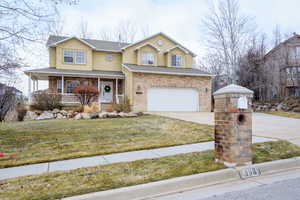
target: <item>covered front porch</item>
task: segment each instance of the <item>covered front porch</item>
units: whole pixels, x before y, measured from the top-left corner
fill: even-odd
[[[48,92],[53,93],[57,93],[61,94],[61,103],[65,105],[74,105],[79,104],[78,98],[74,95],[73,90],[76,87],[80,85],[90,85],[95,87],[99,92],[99,96],[94,100],[93,104],[100,104],[102,109],[106,109],[107,106],[115,103],[119,103],[123,102],[124,98],[125,85],[124,76],[123,72],[107,71],[94,70],[92,71],[66,70],[51,68],[45,68],[43,69],[30,70],[25,72],[28,76],[28,86],[29,100],[29,104],[33,104],[34,102],[32,95],[33,94],[39,91],[39,80],[48,80]]]

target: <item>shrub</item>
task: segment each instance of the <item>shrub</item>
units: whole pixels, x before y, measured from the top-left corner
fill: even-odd
[[[123,103],[116,104],[115,102],[113,105],[113,110],[117,112],[125,112],[127,113],[131,111],[131,108],[129,99],[127,97],[125,98]]]
[[[80,85],[73,89],[73,93],[75,94],[79,101],[80,101],[81,105],[90,105],[93,101],[98,96],[99,92],[95,86],[85,85]]]
[[[18,104],[17,108],[16,108],[18,115],[18,121],[23,121],[24,118],[27,112],[27,111],[26,107],[22,104]]]
[[[62,108],[61,99],[61,95],[57,93],[50,93],[46,91],[41,91],[43,92],[39,92],[34,94],[33,93],[34,103],[32,107],[39,110],[52,110],[56,108],[56,109],[60,109]]]

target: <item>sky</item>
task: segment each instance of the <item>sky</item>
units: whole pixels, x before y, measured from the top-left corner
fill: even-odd
[[[150,34],[161,32],[165,33],[197,54],[202,55],[204,51],[203,40],[204,35],[201,25],[201,21],[208,11],[208,3],[214,0],[79,0],[78,5],[60,5],[59,9],[63,23],[63,35],[78,35],[81,22],[85,22],[91,38],[97,39],[101,30],[116,26],[123,21],[129,21],[140,27],[147,27]],[[264,32],[270,38],[276,25],[278,25],[283,33],[292,34],[294,31],[300,33],[300,28],[299,24],[300,20],[299,10],[300,4],[300,0],[239,0],[241,13],[250,16],[260,32]],[[26,62],[33,68],[41,68],[48,67],[48,60],[47,49],[44,44],[37,47],[33,47],[34,51],[43,52],[45,56],[41,56],[38,54],[31,53],[30,56],[26,56]],[[28,90],[27,77],[20,72],[21,81],[17,83],[17,88],[21,90],[26,95]],[[39,89],[43,89],[47,88],[47,82],[40,82]],[[138,39],[141,39],[141,34]]]

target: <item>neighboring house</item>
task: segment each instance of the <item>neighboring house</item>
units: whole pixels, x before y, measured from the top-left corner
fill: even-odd
[[[267,82],[268,86],[267,94],[268,100],[270,100],[277,97],[282,98],[290,96],[300,96],[300,51],[300,35],[294,33],[294,35],[288,39],[278,45],[266,54],[264,58],[264,66],[266,69]]]
[[[30,80],[33,80],[33,89],[37,89],[37,80],[49,80],[49,89],[54,92],[62,93],[62,103],[67,104],[74,104],[79,103],[72,93],[73,89],[80,84],[89,85],[94,85],[101,92],[97,101],[103,111],[113,103],[121,103],[127,96],[134,111],[210,111],[211,107],[211,83],[212,75],[192,67],[195,54],[180,44],[163,33],[159,33],[152,36],[131,44],[99,40],[85,39],[74,37],[50,36],[47,42],[47,46],[49,49],[49,61],[50,68],[45,68],[30,70],[25,72],[29,77],[29,88],[32,87]]]
[[[14,87],[8,86],[6,84],[0,83],[0,95],[4,95],[6,91],[10,91],[11,92],[15,95],[16,95],[17,98],[20,99],[22,98],[23,94],[22,92]]]

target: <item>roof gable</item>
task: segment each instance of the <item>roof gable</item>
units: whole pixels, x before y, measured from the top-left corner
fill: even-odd
[[[46,46],[50,47],[54,47],[58,44],[68,40],[76,38],[78,40],[84,43],[92,48],[93,50],[98,51],[119,52],[123,51],[120,49],[124,46],[128,45],[128,43],[115,42],[111,41],[99,40],[91,39],[87,39],[75,37],[59,36],[50,35],[46,44]]]
[[[75,39],[83,43],[93,49],[96,49],[96,47],[82,39],[79,38],[75,36],[71,37],[67,37],[58,41],[55,42],[47,46],[51,47],[55,47],[60,44],[70,40]]]
[[[165,34],[161,32],[157,33],[153,35],[150,36],[138,41],[127,45],[123,47],[122,46],[122,50],[124,50],[135,45],[147,40],[148,40],[157,36],[160,35],[169,40],[173,42],[173,44],[174,42],[176,46],[180,47],[186,51],[187,52],[191,54],[193,55],[191,56],[196,56],[196,54],[191,51],[173,39]]]
[[[278,49],[282,47],[284,45],[290,42],[293,42],[293,40],[298,39],[298,40],[300,39],[300,35],[295,33],[293,33],[295,34],[291,37],[280,43],[269,51],[268,51],[264,57],[268,57],[270,55]]]

